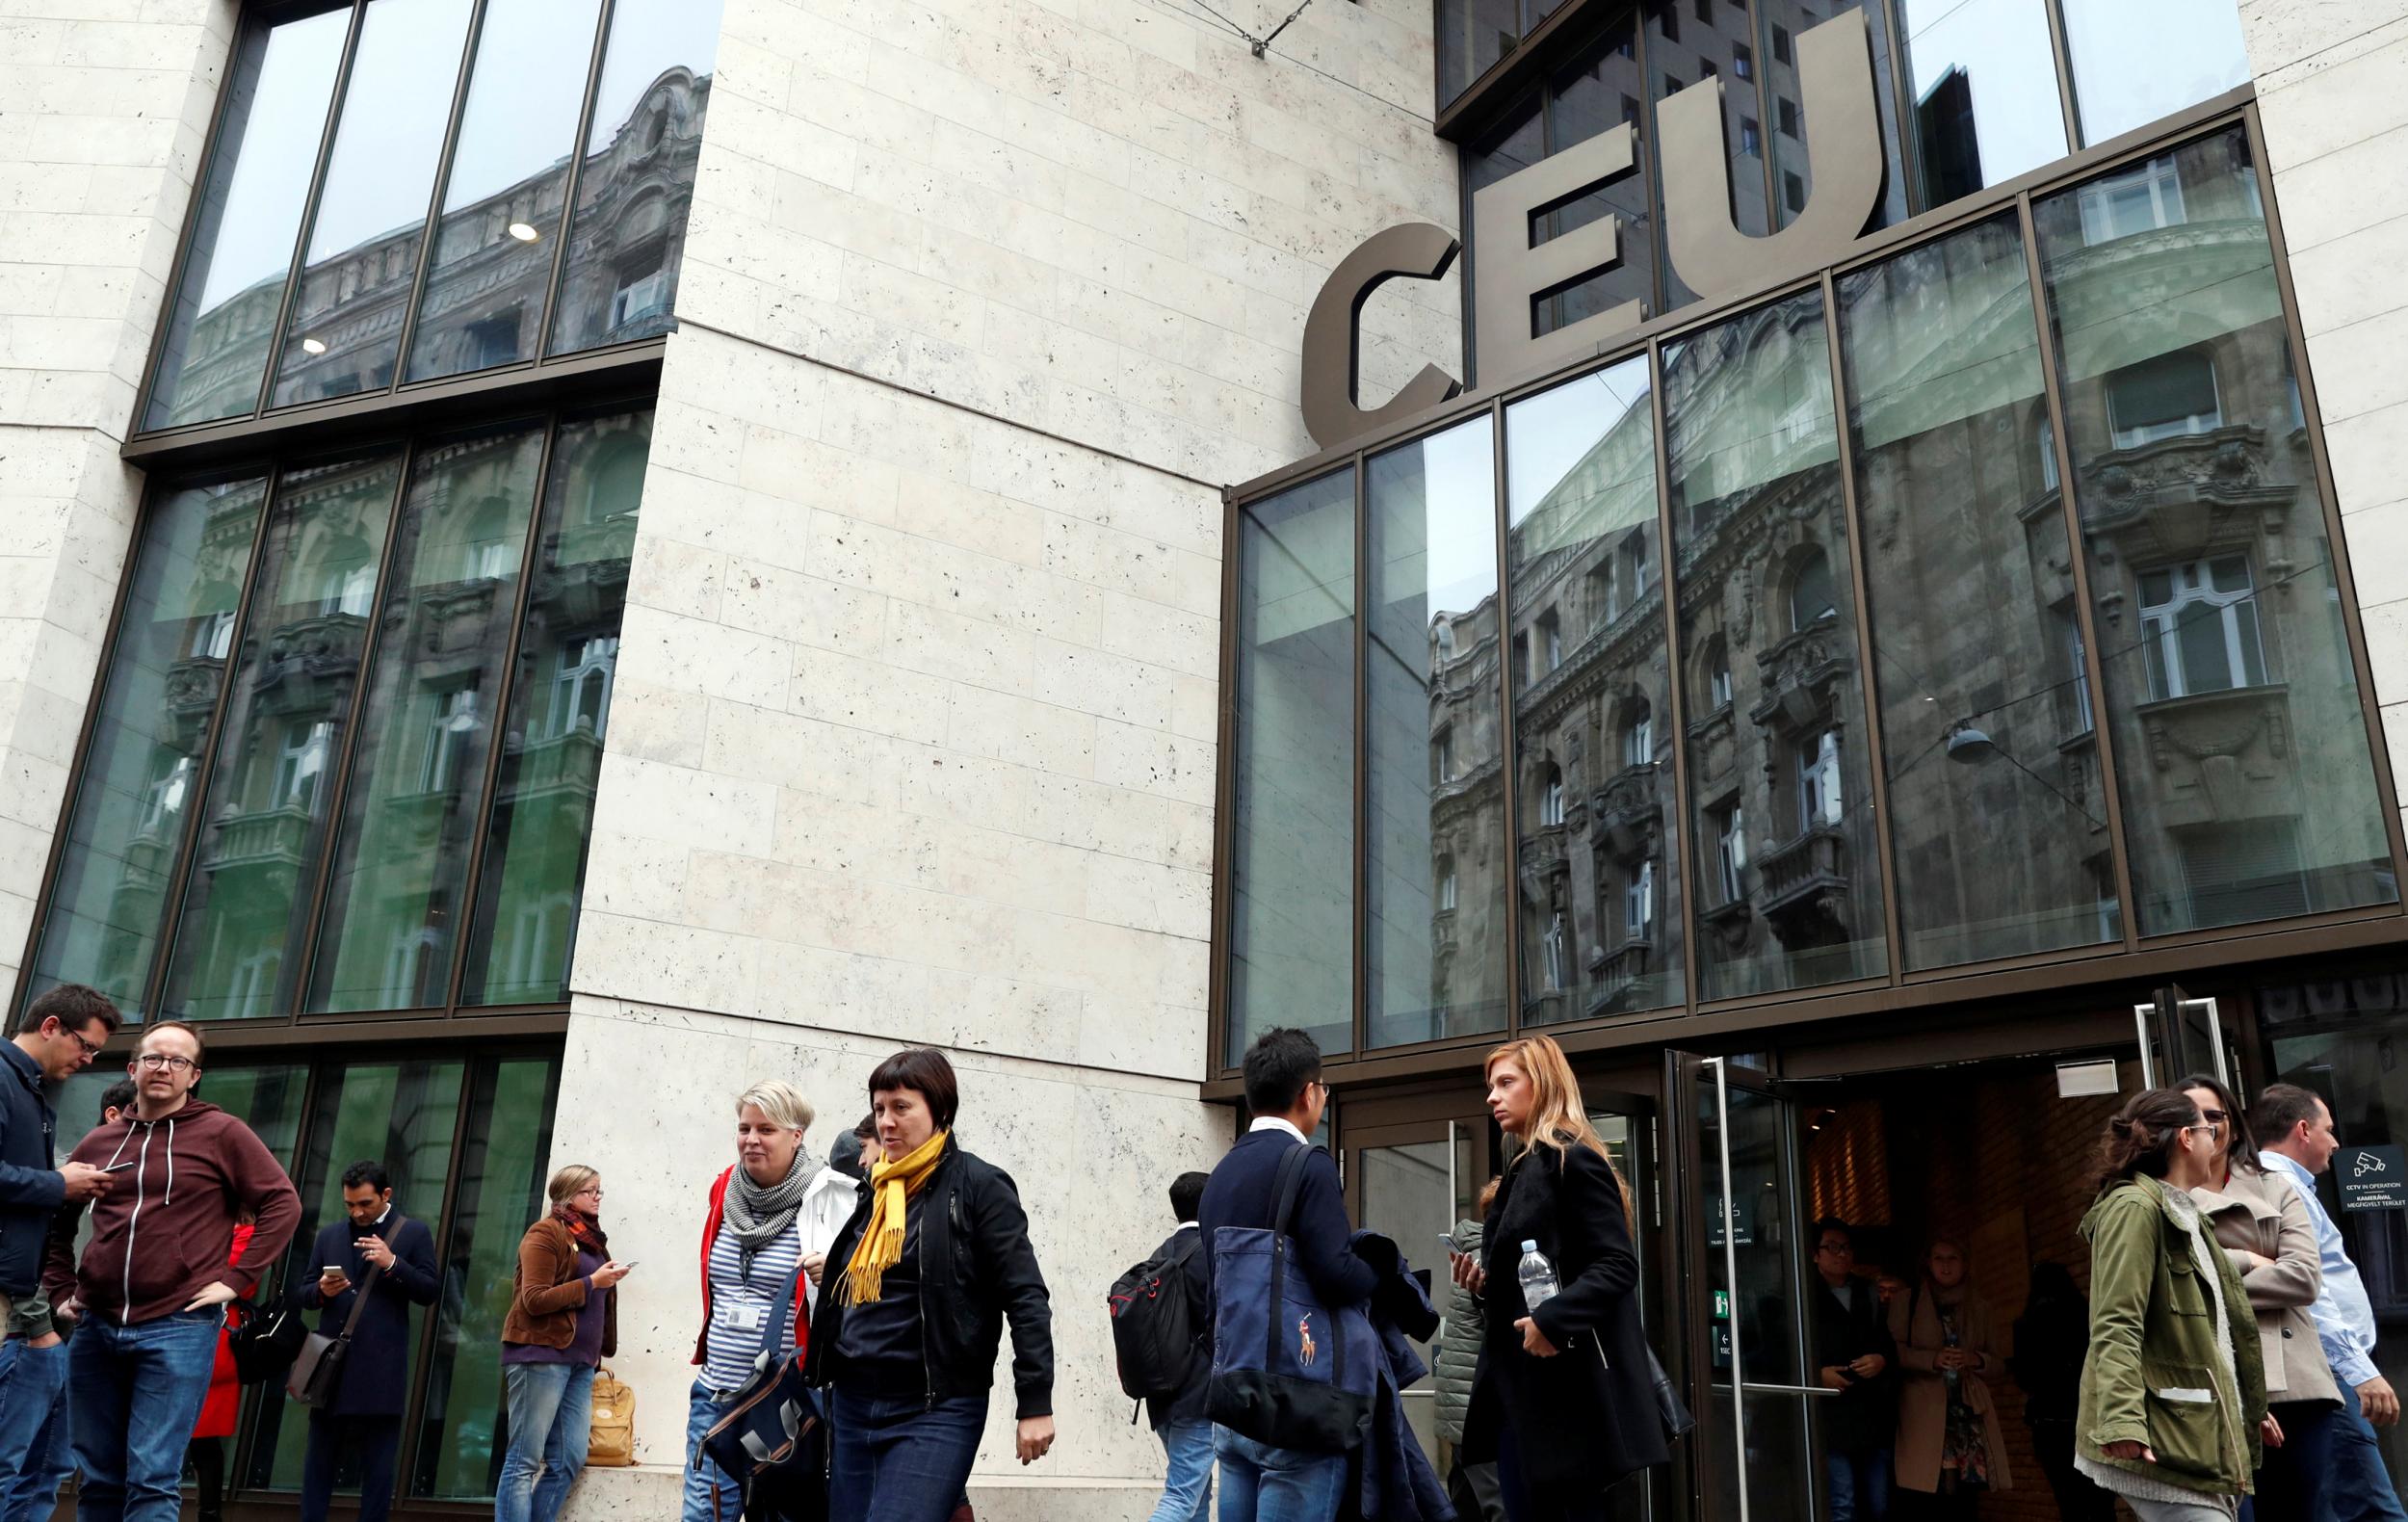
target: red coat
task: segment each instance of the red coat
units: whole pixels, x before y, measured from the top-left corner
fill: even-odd
[[[697,1366],[706,1363],[708,1328],[713,1315],[709,1265],[712,1249],[722,1223],[725,1196],[735,1168],[731,1167],[717,1179],[710,1193],[710,1207],[700,1249],[700,1268],[703,1322],[692,1362]],[[810,1280],[806,1274],[798,1274],[792,1325],[797,1353],[800,1353],[808,1347]]]
[[[233,1318],[240,1313],[229,1313],[229,1325],[219,1338],[206,1399],[192,1435],[195,1439],[232,1437],[239,1418],[240,1386],[230,1348],[230,1333]],[[229,1265],[239,1262],[253,1233],[253,1226],[238,1223],[233,1229]]]

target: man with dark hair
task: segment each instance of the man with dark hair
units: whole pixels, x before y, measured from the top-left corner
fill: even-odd
[[[136,1086],[129,1079],[118,1079],[102,1091],[100,1103],[100,1123],[105,1124],[116,1121],[134,1108],[137,1097]]]
[[[434,1304],[439,1284],[429,1224],[401,1215],[394,1209],[392,1180],[381,1162],[364,1159],[346,1168],[341,1179],[346,1219],[326,1224],[316,1235],[309,1262],[320,1273],[298,1294],[303,1309],[323,1309],[320,1331],[339,1336],[361,1294],[367,1294],[330,1404],[311,1411],[301,1504],[302,1522],[325,1522],[345,1458],[355,1463],[361,1491],[358,1514],[362,1522],[383,1522],[394,1497],[395,1460],[410,1371],[409,1304]]]
[[[1893,1368],[1898,1357],[1874,1284],[1858,1275],[1853,1229],[1844,1220],[1828,1217],[1813,1225],[1814,1262],[1820,1283],[1810,1293],[1809,1320],[1819,1384],[1838,1394],[1822,1405],[1822,1432],[1832,1522],[1876,1522],[1887,1515],[1896,1415]]]
[[[198,1031],[181,1020],[149,1022],[127,1070],[138,1089],[134,1111],[94,1129],[76,1146],[71,1161],[114,1170],[112,1188],[92,1205],[93,1235],[77,1262],[75,1244],[82,1209],[62,1209],[52,1218],[42,1280],[55,1305],[72,1297],[82,1307],[68,1358],[68,1400],[73,1408],[74,1448],[84,1475],[78,1502],[83,1515],[131,1522],[172,1522],[180,1510],[180,1476],[186,1445],[202,1408],[227,1302],[254,1292],[265,1270],[282,1257],[301,1214],[296,1192],[276,1159],[244,1123],[196,1097],[205,1051]],[[244,1211],[254,1217],[254,1231],[237,1261],[231,1261],[234,1226]]]
[[[2305,1204],[2319,1248],[2322,1282],[2312,1311],[2321,1347],[2343,1397],[2343,1408],[2332,1419],[2310,1426],[2293,1460],[2303,1471],[2324,1475],[2324,1495],[2335,1522],[2382,1519],[2386,1522],[2408,1522],[2383,1461],[2372,1425],[2390,1426],[2399,1421],[2400,1404],[2391,1384],[2377,1371],[2374,1359],[2376,1325],[2366,1287],[2318,1194],[2315,1178],[2329,1168],[2340,1144],[2329,1109],[2319,1096],[2296,1085],[2268,1085],[2249,1115],[2251,1129],[2261,1141],[2261,1163],[2289,1179]]]
[[[1321,1054],[1311,1037],[1298,1029],[1279,1028],[1265,1032],[1246,1052],[1243,1066],[1245,1099],[1254,1116],[1249,1131],[1212,1171],[1198,1208],[1208,1287],[1216,1234],[1223,1226],[1263,1229],[1273,1227],[1275,1175],[1291,1148],[1308,1146],[1327,1105],[1328,1090],[1322,1081]],[[1335,1515],[1348,1471],[1348,1456],[1278,1449],[1217,1426],[1214,1446],[1222,1470],[1222,1522],[1327,1522]],[[1327,1153],[1317,1148],[1304,1166],[1289,1231],[1296,1264],[1324,1305],[1333,1310],[1368,1301],[1378,1281],[1376,1271],[1353,1253],[1338,1170]],[[1256,1499],[1252,1517],[1233,1515],[1231,1486]]]
[[[1189,1324],[1198,1334],[1186,1383],[1174,1394],[1146,1397],[1148,1421],[1166,1451],[1168,1465],[1165,1490],[1148,1522],[1204,1522],[1209,1513],[1215,1438],[1206,1406],[1212,1357],[1210,1333],[1212,1315],[1197,1223],[1200,1204],[1210,1175],[1192,1171],[1179,1175],[1167,1189],[1177,1225],[1153,1255],[1154,1261],[1174,1266],[1188,1302]]]
[[[0,1507],[23,1479],[33,1484],[49,1469],[42,1456],[56,1448],[53,1409],[62,1407],[67,1356],[62,1333],[40,1283],[42,1247],[51,1217],[64,1204],[91,1199],[109,1191],[112,1176],[83,1162],[56,1166],[56,1116],[47,1089],[87,1067],[118,1028],[118,1010],[105,996],[83,984],[66,984],[47,990],[31,1003],[14,1037],[0,1048],[0,1325],[7,1334],[0,1344]]]

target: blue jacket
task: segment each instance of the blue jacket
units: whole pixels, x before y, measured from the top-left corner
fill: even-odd
[[[367,1277],[367,1261],[353,1245],[361,1235],[385,1236],[395,1250],[394,1266],[380,1275],[354,1331],[330,1414],[350,1416],[403,1416],[410,1372],[409,1304],[432,1305],[439,1286],[431,1231],[424,1221],[403,1216],[397,1205],[383,1222],[361,1231],[346,1216],[319,1229],[309,1260],[297,1271],[305,1279],[296,1298],[304,1309],[324,1309],[319,1329],[329,1336],[339,1335]],[[318,1292],[318,1273],[331,1264],[343,1264],[353,1287],[328,1300]],[[398,1236],[386,1236],[395,1221],[402,1222]]]
[[[1368,1300],[1379,1279],[1375,1270],[1349,1250],[1350,1232],[1335,1162],[1323,1151],[1304,1167],[1291,1232],[1296,1262],[1323,1304],[1333,1310]],[[1297,1140],[1285,1129],[1269,1128],[1249,1133],[1229,1151],[1212,1172],[1199,1205],[1208,1292],[1212,1277],[1214,1246],[1219,1227],[1269,1228],[1276,1204],[1272,1191],[1278,1165]]]
[[[44,1090],[42,1074],[33,1059],[13,1041],[0,1041],[0,1294],[13,1299],[30,1296],[39,1287],[44,1245],[51,1220],[64,1201],[65,1179],[56,1168],[54,1154],[56,1116]]]
[[[1339,1511],[1339,1522],[1454,1522],[1458,1515],[1440,1478],[1410,1427],[1400,1396],[1429,1373],[1411,1339],[1426,1339],[1437,1331],[1440,1317],[1430,1302],[1428,1288],[1390,1239],[1364,1230],[1352,1240],[1358,1256],[1381,1266],[1369,1311],[1383,1355],[1377,1374],[1372,1428],[1363,1447],[1353,1455],[1352,1483]]]

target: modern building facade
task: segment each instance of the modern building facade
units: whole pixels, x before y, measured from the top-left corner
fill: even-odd
[[[745,1081],[784,1075],[822,1106],[821,1148],[864,1109],[866,1069],[898,1043],[943,1044],[965,1072],[964,1140],[1020,1178],[1056,1296],[1060,1447],[1022,1471],[999,1413],[973,1489],[983,1517],[1119,1518],[1141,1512],[1162,1461],[1113,1383],[1102,1291],[1167,1228],[1163,1187],[1227,1142],[1248,1033],[1301,1023],[1332,1053],[1333,1135],[1360,1216],[1419,1249],[1496,1164],[1478,1058],[1508,1031],[1557,1033],[1640,1191],[1651,1326],[1706,1421],[1630,1515],[1812,1515],[1814,1398],[1797,1392],[1797,1224],[1831,1211],[1867,1222],[1887,1264],[1957,1234],[2009,1317],[2029,1261],[2071,1255],[2079,1153],[2113,1089],[2186,1065],[2319,1084],[2351,1143],[2393,1145],[2400,952],[2401,453],[2408,8],[2273,3],[1315,0],[1301,10],[1159,0],[33,1],[0,38],[0,906],[13,1005],[67,980],[210,1031],[209,1097],[251,1120],[324,1220],[348,1161],[381,1155],[436,1236],[447,1283],[415,1342],[402,1503],[413,1518],[488,1511],[502,1435],[497,1340],[516,1243],[557,1164],[599,1167],[627,1281],[615,1370],[639,1390],[638,1468],[589,1476],[579,1516],[668,1515],[698,1302],[691,1253]],[[1411,223],[1464,246],[1441,276],[1342,291],[1346,410],[1457,376],[1334,434],[1311,408],[1331,274],[1374,234]],[[247,1515],[292,1509],[302,1425],[254,1396],[235,1467]],[[2343,1212],[2408,1349],[2399,1212]],[[65,1096],[70,1131],[96,1104],[97,1072]]]

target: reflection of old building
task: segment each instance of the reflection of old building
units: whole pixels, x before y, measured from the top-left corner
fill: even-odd
[[[1502,831],[1504,786],[1502,721],[1498,698],[1502,664],[1497,630],[1497,600],[1493,594],[1465,611],[1432,610],[1427,630],[1429,781],[1426,826],[1429,867],[1429,996],[1421,1029],[1394,1039],[1429,1039],[1493,1028],[1504,998],[1505,904],[1501,884],[1506,858]]]

